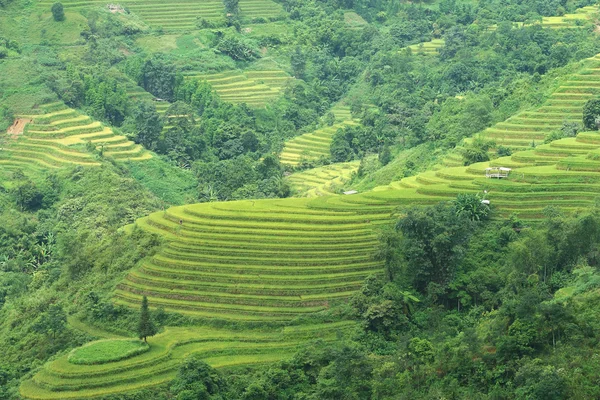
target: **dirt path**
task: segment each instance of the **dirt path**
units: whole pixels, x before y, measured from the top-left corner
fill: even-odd
[[[30,119],[18,118],[20,119],[16,119],[12,126],[8,128],[7,133],[10,137],[10,138],[14,139],[16,138],[23,133],[26,124],[32,122],[32,120]]]

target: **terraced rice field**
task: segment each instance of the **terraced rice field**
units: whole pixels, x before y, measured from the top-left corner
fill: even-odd
[[[195,30],[197,18],[204,18],[210,20],[224,18],[224,8],[222,0],[191,1],[193,0],[169,0],[165,1],[153,0],[136,1],[132,0],[127,0],[118,3],[139,16],[150,26],[156,28],[160,27],[168,31]],[[249,20],[260,17],[270,19],[278,18],[285,14],[281,5],[270,0],[239,0],[242,19]],[[109,2],[102,0],[66,0],[62,2],[66,11],[77,10],[88,8],[106,7]],[[46,9],[50,9],[55,0],[41,0],[38,4]]]
[[[163,116],[171,104],[167,101],[154,101],[155,96],[150,93],[146,91],[142,88],[133,84],[131,84],[126,87],[126,91],[129,98],[135,101],[146,101],[150,102],[154,104],[159,115]]]
[[[286,142],[283,150],[280,156],[280,161],[284,164],[294,166],[306,161],[317,160],[322,157],[328,158],[330,155],[330,146],[333,136],[339,129],[343,129],[346,126],[359,125],[358,120],[351,118],[350,107],[339,104],[332,109],[337,121],[334,125],[321,128],[309,133],[298,136]]]
[[[585,61],[585,66],[579,72],[568,77],[549,98],[544,105],[536,110],[523,112],[486,130],[481,134],[482,138],[493,140],[496,144],[522,150],[531,149],[533,145],[542,144],[547,134],[560,129],[564,122],[581,122],[583,107],[586,101],[594,97],[600,88],[600,56]]]
[[[366,215],[348,212],[311,211],[306,208],[307,199],[291,199],[279,201],[246,201],[200,204],[173,208],[153,214],[137,222],[138,226],[161,235],[169,241],[162,251],[128,276],[115,292],[115,302],[136,308],[144,295],[148,296],[150,305],[194,316],[239,321],[267,321],[282,322],[327,309],[330,303],[345,300],[360,287],[365,277],[382,271],[381,263],[372,259],[371,252],[378,241],[371,228],[383,219],[377,215]]]
[[[301,197],[312,197],[336,194],[331,188],[336,187],[342,188],[344,183],[350,179],[353,173],[357,171],[360,163],[358,160],[353,162],[332,164],[292,174],[286,179],[291,183],[293,188]]]
[[[543,26],[555,29],[566,28],[576,28],[582,26],[584,22],[589,21],[593,14],[598,12],[599,8],[598,6],[587,6],[577,10],[573,13],[562,16],[548,17],[543,17],[542,22]]]
[[[439,49],[443,47],[445,43],[444,39],[433,39],[433,40],[408,46],[414,53],[421,53],[427,55],[435,55],[439,53]]]
[[[94,155],[86,150],[86,144],[91,143],[98,149],[102,149],[104,157],[111,157],[116,160],[145,160],[152,156],[141,147],[130,141],[126,137],[117,135],[109,128],[85,115],[81,115],[76,111],[67,107],[61,101],[40,106],[40,114],[19,116],[21,118],[32,119],[31,123],[27,124],[23,133],[15,138],[7,139],[4,148],[0,150],[0,165],[8,169],[21,168],[25,169],[38,168],[52,169],[75,164],[80,165],[95,166],[100,164]]]
[[[257,331],[233,331],[222,329],[197,327],[191,328],[167,328],[164,333],[148,339],[150,347],[149,351],[136,356],[119,361],[94,365],[78,365],[69,363],[68,354],[48,363],[31,379],[23,383],[20,388],[20,394],[27,399],[45,400],[56,399],[80,399],[100,397],[143,389],[167,383],[175,377],[179,365],[186,356],[193,353],[202,355],[207,363],[215,368],[228,369],[244,366],[269,363],[291,356],[301,344],[317,338],[327,341],[335,340],[338,332],[343,332],[353,327],[353,322],[340,321],[335,323],[299,326]]]
[[[263,107],[269,102],[277,98],[288,82],[292,78],[282,70],[246,71],[233,70],[220,73],[210,74],[205,74],[187,70],[184,74],[187,79],[197,79],[208,82],[219,95],[222,100],[237,104],[244,103],[251,107]]]

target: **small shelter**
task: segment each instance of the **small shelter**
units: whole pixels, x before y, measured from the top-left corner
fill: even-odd
[[[489,167],[485,169],[486,174],[486,178],[497,178],[499,179],[508,177],[509,174],[511,170],[511,168],[501,167]]]
[[[108,4],[107,6],[110,12],[113,13],[125,13],[125,11],[123,7],[121,5],[117,4]]]
[[[345,195],[351,195],[356,194],[359,192],[355,190],[349,190],[351,191],[346,191],[342,193]]]

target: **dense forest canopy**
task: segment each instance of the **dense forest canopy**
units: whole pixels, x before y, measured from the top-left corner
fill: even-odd
[[[598,7],[594,0],[433,0],[408,2],[396,0],[229,0],[190,4],[171,1],[104,6],[93,2],[0,0],[0,348],[0,399],[49,398],[161,399],[319,400],[330,399],[600,399],[597,316],[600,236],[598,129],[600,125]],[[510,167],[509,179],[485,180],[485,168]]]

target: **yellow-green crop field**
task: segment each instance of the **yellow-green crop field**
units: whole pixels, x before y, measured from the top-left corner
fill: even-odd
[[[179,365],[186,356],[193,353],[202,355],[207,363],[216,368],[226,368],[271,363],[293,355],[300,344],[316,339],[327,341],[335,340],[338,333],[352,328],[354,323],[349,321],[269,329],[236,331],[205,327],[181,328],[169,327],[163,333],[148,339],[149,349],[145,352],[122,360],[92,365],[78,365],[70,362],[68,354],[48,363],[31,379],[22,384],[19,394],[28,399],[79,399],[94,398],[133,391],[168,383],[175,377]]]
[[[137,15],[151,27],[160,28],[171,31],[191,30],[196,28],[196,22],[199,17],[210,20],[224,18],[224,6],[221,0],[194,1],[190,0],[170,0],[164,1],[154,0],[134,1],[127,0],[118,3]],[[262,18],[271,19],[280,17],[284,12],[281,5],[271,0],[240,0],[239,5],[242,18],[249,20],[256,18]],[[66,0],[61,2],[67,12],[87,8],[107,7],[108,2],[99,0]],[[42,0],[37,4],[49,10],[54,2],[53,0]]]
[[[443,47],[445,43],[444,39],[433,39],[433,40],[426,42],[415,44],[408,46],[413,52],[420,53],[427,55],[435,55],[439,53],[439,49]]]
[[[358,170],[359,165],[359,161],[354,161],[345,163],[337,163],[294,173],[287,178],[293,188],[299,195],[307,197],[312,197],[335,194],[333,187],[340,187],[351,178],[352,174]]]
[[[44,105],[39,108],[40,113],[33,115],[22,115],[18,117],[32,121],[25,125],[24,132],[15,137],[6,137],[3,147],[0,151],[0,164],[4,168],[9,169],[20,168],[25,170],[30,169],[52,169],[70,165],[96,166],[100,164],[88,150],[89,144],[93,145],[97,150],[102,150],[103,156],[112,158],[116,160],[127,160],[136,161],[148,159],[152,156],[140,146],[130,141],[124,136],[115,134],[111,128],[104,126],[99,121],[94,121],[89,117],[67,107],[61,101]]]
[[[187,71],[184,74],[187,79],[196,79],[210,83],[213,88],[219,95],[222,100],[237,104],[244,103],[251,107],[263,107],[269,102],[277,98],[288,82],[292,78],[282,70],[267,70],[245,71],[232,70],[219,73],[209,74]]]
[[[350,107],[339,104],[331,109],[335,116],[336,122],[331,126],[327,126],[299,136],[287,141],[283,150],[280,156],[280,161],[284,164],[294,166],[299,164],[303,161],[309,161],[316,160],[322,157],[329,157],[330,153],[330,146],[333,136],[339,129],[343,129],[346,126],[359,125],[358,119],[353,119],[350,112]]]
[[[155,213],[138,221],[136,225],[167,238],[168,242],[159,253],[135,270],[120,284],[115,293],[116,303],[137,307],[143,295],[148,296],[150,305],[194,316],[239,321],[262,321],[287,322],[299,317],[327,309],[330,303],[345,300],[361,286],[362,282],[369,274],[382,272],[382,264],[371,257],[371,251],[378,241],[372,227],[387,217],[383,215],[308,209],[309,199],[286,199],[209,203],[177,207]]]

